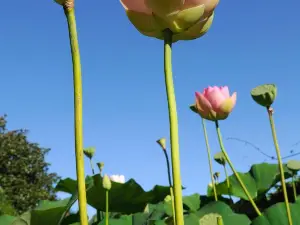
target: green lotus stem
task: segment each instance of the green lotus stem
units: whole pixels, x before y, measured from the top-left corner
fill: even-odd
[[[221,216],[220,216],[218,217],[217,218],[217,224],[220,225],[224,225],[223,220]]]
[[[215,121],[216,128],[219,142],[221,150],[223,153],[225,158],[234,174],[236,178],[240,184],[244,192],[248,198],[248,199],[252,205],[256,212],[258,216],[261,216],[262,214],[258,208],[256,204],[253,200],[245,185],[237,172],[234,167],[225,149],[222,139],[221,132],[219,126],[218,121]]]
[[[109,190],[106,190],[106,205],[105,220],[105,224],[108,225],[109,225]]]
[[[102,220],[101,215],[101,211],[100,211],[97,209],[96,213],[97,217],[97,221],[100,222]],[[95,175],[94,167],[93,164],[92,159],[88,160],[90,161],[90,165],[92,170],[92,174]]]
[[[93,163],[91,158],[90,160],[90,165],[92,170],[92,174],[95,175],[95,173]]]
[[[171,57],[172,47],[172,33],[168,28],[164,32],[164,61],[165,81],[168,103],[169,118],[170,128],[171,155],[173,176],[175,209],[176,225],[184,225],[183,210],[182,193],[182,189],[180,171],[180,163],[179,146],[178,123],[175,94],[174,91],[174,86],[173,82]]]
[[[71,50],[73,66],[74,93],[75,127],[75,144],[76,162],[76,166],[78,189],[79,210],[80,216],[80,225],[88,225],[87,206],[86,195],[85,180],[84,167],[83,144],[83,136],[82,113],[82,90],[81,69],[79,48],[77,35],[75,14],[73,8],[64,7],[64,11],[67,19],[69,31],[69,35]]]
[[[172,205],[173,219],[173,221],[174,225],[176,225],[176,221],[175,208],[174,197],[173,188],[171,185],[170,187],[171,201]]]
[[[174,225],[176,225],[176,221],[175,210],[174,198],[173,187],[171,177],[171,173],[169,159],[168,154],[165,148],[163,151],[165,156],[167,167],[168,179],[170,190],[171,199],[172,203],[172,209],[173,213]]]
[[[280,151],[277,137],[276,132],[275,125],[273,117],[273,109],[269,107],[267,107],[267,111],[269,116],[269,120],[271,128],[274,144],[276,150],[278,162],[281,178],[281,183],[283,191],[286,208],[289,225],[291,225],[293,224],[291,214],[289,202],[287,192],[284,174],[284,171],[282,162],[281,155]]]
[[[297,196],[297,194],[295,182],[295,176],[293,176],[292,179],[292,184],[294,197],[294,201],[296,202]]]
[[[232,199],[230,189],[230,182],[228,174],[226,167],[226,165],[223,165],[226,178],[226,180],[229,196],[232,201]]]
[[[205,140],[207,151],[208,156],[209,168],[210,172],[211,180],[213,187],[215,201],[218,201],[217,191],[216,190],[216,186],[213,175],[213,170],[212,165],[211,154],[208,138],[205,122],[205,121],[202,117],[202,123],[204,134]]]

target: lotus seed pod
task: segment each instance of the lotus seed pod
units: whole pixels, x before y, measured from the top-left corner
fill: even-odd
[[[92,159],[93,156],[95,152],[95,148],[93,147],[88,147],[89,148],[85,148],[83,151],[86,157],[89,157],[87,158]]]
[[[214,160],[221,165],[225,166],[226,164],[226,160],[224,155],[223,152],[219,152],[214,155]]]
[[[102,162],[98,162],[97,165],[100,171],[102,171],[104,167],[104,163]]]
[[[166,150],[166,139],[164,138],[160,138],[162,139],[157,140],[157,142],[161,147],[163,150]]]
[[[295,174],[296,173],[300,170],[300,161],[298,160],[291,160],[287,162],[287,165],[288,169],[292,170]]]
[[[264,84],[266,85],[261,85],[256,87],[252,89],[251,94],[252,97],[255,102],[262,106],[266,107],[270,107],[273,103],[277,95],[277,87],[273,84]]]
[[[110,190],[112,185],[111,182],[110,178],[106,175],[104,175],[103,178],[103,188],[107,190]]]

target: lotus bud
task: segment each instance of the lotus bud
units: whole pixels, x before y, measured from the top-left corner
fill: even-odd
[[[194,112],[198,113],[202,118],[213,121],[222,120],[226,119],[229,115],[233,109],[236,103],[237,95],[235,91],[230,97],[230,95],[229,90],[227,86],[221,87],[216,87],[218,86],[211,87],[209,86],[208,88],[204,89],[203,93],[195,92],[196,98],[196,104],[189,107]]]
[[[104,175],[103,178],[103,188],[107,190],[110,190],[112,185],[111,182],[110,178],[106,175]]]
[[[261,85],[256,87],[252,89],[251,94],[252,97],[255,102],[262,106],[267,107],[269,108],[273,103],[277,95],[277,87],[273,84],[264,84],[266,85]]]
[[[198,38],[205,34],[211,26],[213,20],[214,10],[218,4],[219,0],[162,0],[121,0],[121,3],[125,10],[128,18],[138,31],[144,35],[160,39],[164,39],[164,30],[170,30],[173,34],[173,42],[180,40],[190,40]]]

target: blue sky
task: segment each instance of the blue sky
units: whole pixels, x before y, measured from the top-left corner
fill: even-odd
[[[203,37],[194,41],[176,43],[173,47],[173,68],[179,119],[182,183],[186,187],[185,194],[200,193],[204,194],[209,180],[207,158],[200,118],[189,110],[188,106],[194,102],[194,91],[201,91],[209,85],[228,85],[231,91],[237,91],[238,95],[237,105],[228,119],[220,123],[224,138],[233,137],[244,139],[253,143],[269,154],[275,155],[266,111],[254,103],[249,93],[252,88],[263,83],[275,83],[278,87],[278,97],[274,105],[275,119],[282,155],[287,155],[293,144],[300,140],[298,126],[300,125],[298,96],[300,77],[300,47],[299,12],[300,3],[294,0],[288,4],[281,4],[270,0],[262,1],[255,0],[249,1],[231,0],[221,1],[215,12],[215,20],[209,32]],[[124,174],[126,178],[133,178],[147,190],[158,184],[167,185],[167,179],[165,159],[155,140],[169,135],[167,106],[163,70],[163,43],[158,40],[142,36],[130,23],[118,1],[79,1],[75,3],[82,64],[84,99],[84,147],[94,146],[98,149],[94,160],[105,162],[104,172],[110,174]],[[1,103],[0,114],[8,113],[8,129],[26,128],[30,130],[29,136],[30,140],[52,149],[46,159],[52,164],[50,169],[63,177],[75,177],[75,157],[74,152],[72,70],[66,20],[62,8],[51,0],[47,1],[30,0],[32,1],[2,1],[0,9],[0,25]],[[238,142],[224,140],[227,150],[238,170],[247,171],[252,163],[261,163],[265,158],[250,147]],[[213,123],[207,123],[211,147],[214,153],[219,151],[216,134]],[[86,160],[86,174],[92,173]],[[218,165],[214,165],[215,170],[222,171]]]

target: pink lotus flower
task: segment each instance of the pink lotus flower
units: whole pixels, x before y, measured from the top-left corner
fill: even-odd
[[[214,10],[220,0],[120,0],[124,8],[129,19],[139,32],[147,36],[163,39],[163,30],[170,29],[173,33],[173,42],[180,40],[190,40],[195,39],[205,34],[212,24]]]
[[[237,97],[237,93],[235,92],[230,96],[229,90],[227,86],[222,87],[218,87],[214,86],[215,87],[209,87],[205,89],[204,89],[203,93],[195,92],[196,98],[195,111],[200,114],[202,118],[213,121],[226,119],[235,106]]]

